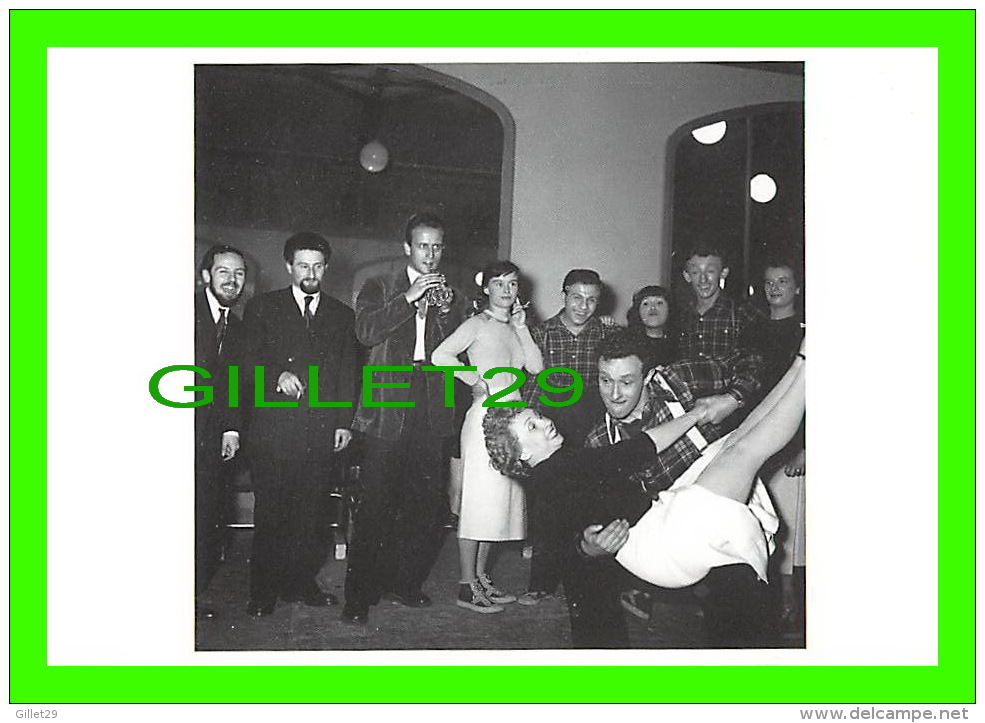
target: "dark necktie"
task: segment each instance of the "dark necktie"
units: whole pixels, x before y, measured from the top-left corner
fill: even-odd
[[[314,297],[310,295],[307,295],[304,297],[305,301],[305,305],[303,315],[305,325],[310,331],[311,323],[313,318],[313,314],[310,308],[311,303]]]
[[[622,439],[631,439],[641,436],[643,429],[643,419],[638,419],[630,422],[616,422],[616,426],[618,427]]]
[[[220,316],[216,324],[216,346],[217,354],[221,353],[222,344],[223,342],[227,327],[227,311],[229,310],[220,306],[219,311]]]

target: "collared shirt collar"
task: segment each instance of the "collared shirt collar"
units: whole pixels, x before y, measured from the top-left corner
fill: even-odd
[[[427,357],[426,352],[425,338],[427,317],[422,317],[415,312],[414,316],[415,324],[415,337],[414,362],[424,361]],[[408,264],[406,271],[411,285],[423,274]]]
[[[214,323],[218,323],[220,316],[220,308],[227,308],[227,320],[228,318],[228,311],[229,307],[224,307],[217,299],[209,286],[205,286],[205,293],[212,317]]]
[[[647,399],[639,410],[638,415],[635,410],[626,418],[619,420],[615,420],[608,411],[605,414],[605,423],[609,436],[610,443],[614,444],[622,440],[622,436],[618,428],[619,424],[631,423],[638,420],[642,420],[642,428],[647,429],[651,427],[655,412],[653,403],[654,397],[650,390],[650,384],[644,385],[644,391],[647,395]]]
[[[564,323],[562,319],[563,309],[545,321],[543,325],[553,328],[563,329],[569,335],[576,339],[586,332],[596,327],[601,328],[601,323],[595,315],[588,320],[579,334],[574,334]]]
[[[301,314],[303,315],[305,306],[305,297],[309,295],[313,297],[309,307],[312,314],[316,313],[320,300],[320,291],[314,294],[305,294],[297,285],[293,284],[291,286],[292,293]]]
[[[702,317],[710,313],[717,308],[723,307],[724,306],[731,302],[731,297],[726,294],[724,290],[720,290],[718,295],[713,303],[708,309],[703,312],[697,312],[697,299],[691,299],[688,303],[687,308],[696,316]]]

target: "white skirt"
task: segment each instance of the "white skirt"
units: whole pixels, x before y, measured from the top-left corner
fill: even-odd
[[[482,424],[487,408],[482,406],[483,399],[477,399],[467,412],[461,432],[461,450],[463,469],[462,501],[458,531],[458,538],[487,541],[523,540],[526,535],[526,505],[524,491],[519,482],[496,471],[491,465],[485,444]]]
[[[617,561],[634,575],[660,587],[673,588],[685,587],[703,579],[712,568],[737,563],[749,564],[763,581],[767,581],[767,563],[774,546],[773,538],[778,528],[777,517],[765,487],[758,478],[754,484],[750,502],[743,504],[693,484],[698,476],[724,445],[726,436],[708,447],[700,459],[681,476],[670,489],[660,493],[647,512],[630,531],[628,541],[616,555]]]

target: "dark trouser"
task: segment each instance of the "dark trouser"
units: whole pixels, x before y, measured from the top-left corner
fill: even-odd
[[[558,526],[557,501],[551,498],[545,488],[537,488],[533,485],[529,485],[525,488],[527,492],[529,531],[528,540],[533,546],[528,590],[555,593],[561,580],[561,562],[562,534]]]
[[[328,538],[328,492],[331,486],[331,465],[330,461],[310,462],[290,460],[260,459],[253,463],[253,482],[255,496],[254,515],[255,528],[251,564],[251,599],[258,601],[274,601],[277,597],[294,598],[319,591],[315,578],[327,558]]]
[[[221,503],[223,499],[227,476],[216,451],[216,458],[207,462],[200,458],[204,456],[203,450],[199,449],[195,472],[195,591],[196,597],[205,592],[219,564],[221,549],[222,522]]]
[[[628,648],[630,644],[627,624],[618,597],[622,587],[623,575],[621,569],[612,557],[585,559],[577,553],[575,540],[571,537],[570,546],[564,546],[562,560],[564,589],[569,611],[573,648]]]
[[[414,374],[409,397],[416,405],[407,409],[403,435],[397,441],[368,436],[366,440],[358,506],[354,518],[354,530],[349,551],[345,590],[346,607],[362,609],[377,603],[381,594],[390,591],[413,594],[420,591],[440,550],[447,504],[441,463],[443,440],[432,433],[428,417],[426,390],[423,374]]]
[[[712,569],[702,581],[709,592],[703,603],[705,626],[709,644],[714,647],[731,648],[744,648],[767,647],[775,641],[776,631],[768,585],[760,580],[751,566],[740,563]]]
[[[562,550],[568,543],[558,525],[558,520],[566,515],[558,513],[569,501],[560,499],[546,489],[528,485],[526,489],[528,508],[528,540],[533,546],[528,590],[555,593],[562,579]],[[601,400],[597,394],[585,395],[577,404],[567,407],[544,407],[539,410],[554,421],[559,432],[564,436],[566,443],[579,448],[584,446],[585,437],[603,413]]]

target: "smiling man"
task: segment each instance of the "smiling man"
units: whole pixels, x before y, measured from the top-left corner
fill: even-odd
[[[725,393],[710,401],[713,411],[712,419],[717,424],[726,423],[731,429],[738,425],[742,415],[734,413],[741,408],[749,408],[757,401],[762,379],[762,357],[747,344],[746,335],[761,317],[749,305],[738,303],[723,291],[729,271],[723,252],[714,245],[697,245],[690,250],[683,271],[684,278],[693,292],[693,297],[682,311],[679,322],[680,331],[679,346],[680,357],[685,360],[716,359],[727,363],[732,373],[732,381]]]
[[[572,369],[580,375],[583,385],[583,396],[573,405],[552,408],[539,401],[541,395],[560,401],[568,399],[571,393],[549,394],[530,380],[524,390],[524,401],[533,409],[550,414],[560,433],[572,443],[579,446],[601,411],[598,397],[592,392],[597,382],[597,349],[609,330],[595,315],[602,294],[603,284],[597,272],[589,269],[573,269],[565,275],[562,285],[562,310],[531,329],[532,337],[543,354],[544,368],[563,367]],[[555,501],[550,498],[550,487],[528,494],[529,529],[533,543],[533,554],[528,590],[518,601],[525,605],[534,605],[554,593],[560,582],[560,541],[552,510]],[[572,375],[556,371],[547,377],[546,383],[556,388],[570,387],[573,382]]]
[[[205,288],[195,294],[195,351],[196,365],[211,372],[216,396],[211,404],[195,407],[196,566],[195,573],[196,612],[197,618],[212,618],[216,611],[204,603],[204,598],[211,578],[219,563],[221,512],[221,502],[229,475],[229,462],[238,451],[240,418],[237,407],[230,409],[226,398],[228,367],[233,364],[242,341],[242,323],[232,309],[238,302],[244,288],[247,272],[245,259],[241,251],[229,245],[215,245],[208,250],[201,261],[199,273]]]

